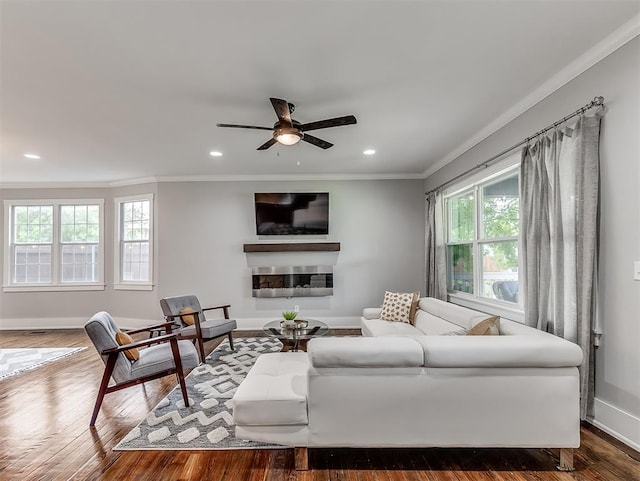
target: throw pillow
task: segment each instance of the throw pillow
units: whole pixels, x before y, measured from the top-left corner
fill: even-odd
[[[193,313],[197,312],[196,311],[190,307],[186,307],[179,311],[179,313],[182,317],[181,318],[184,323],[188,325],[193,325],[195,322],[195,317]],[[192,314],[192,315],[184,315],[186,314]]]
[[[500,317],[494,316],[486,319],[477,324],[472,328],[468,331],[467,335],[500,335]]]
[[[418,291],[413,293],[413,298],[409,314],[409,321],[412,325],[415,324],[415,317],[417,310],[419,300],[420,296],[420,292]]]
[[[380,319],[389,321],[410,323],[410,313],[414,295],[413,293],[397,293],[386,291],[381,312]]]
[[[120,331],[116,333],[116,342],[121,346],[133,343],[134,342],[133,338],[129,335]],[[124,351],[125,356],[131,361],[137,361],[139,358],[139,348],[133,348]]]

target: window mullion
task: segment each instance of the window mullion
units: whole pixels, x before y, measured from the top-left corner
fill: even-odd
[[[518,240],[520,238],[517,236],[509,236],[507,237],[486,238],[480,240],[480,242],[484,243],[501,242]]]
[[[10,276],[8,280],[10,284],[14,284],[16,280],[17,276],[16,253],[16,245],[12,238],[10,253],[11,257],[8,264],[11,268]]]
[[[479,291],[481,284],[482,253],[480,251],[480,243],[479,241],[480,237],[482,217],[480,213],[481,198],[480,200],[481,190],[477,184],[474,188],[474,197],[475,201],[474,210],[474,228],[475,232],[474,239],[474,248],[473,246],[474,256],[473,269],[474,273],[473,277],[474,287],[474,297],[479,298]]]
[[[62,248],[62,244],[59,237],[61,232],[59,226],[61,219],[60,213],[61,205],[59,204],[53,204],[52,214],[53,218],[51,254],[51,283],[54,285],[62,285],[61,270],[59,267],[62,257],[62,253],[60,251]]]
[[[124,262],[126,246],[125,235],[125,210],[126,202],[122,202],[119,206],[119,213],[120,217],[119,224],[119,250],[120,256],[118,260],[119,280],[120,283],[124,283],[125,270],[124,267]]]

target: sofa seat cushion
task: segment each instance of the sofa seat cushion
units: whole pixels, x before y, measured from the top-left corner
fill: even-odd
[[[231,319],[216,319],[214,320],[207,320],[200,323],[202,335],[203,339],[210,339],[224,335],[237,328],[237,324],[235,320]],[[196,328],[194,324],[181,329],[180,333],[187,337],[194,337],[196,334]]]
[[[152,345],[146,348],[139,350],[139,359],[131,364],[131,368],[130,379],[136,379],[147,375],[154,374],[162,370],[175,368],[175,364],[171,352],[171,344],[167,342],[160,344]],[[195,368],[199,363],[197,351],[193,344],[187,340],[178,341],[183,371]]]
[[[307,406],[307,381],[308,359],[306,352],[288,352],[286,353],[268,353],[260,356],[236,391],[232,399],[234,422],[239,425],[263,426],[270,425],[308,425]]]
[[[369,337],[388,336],[417,336],[425,334],[409,323],[399,322],[394,322],[378,319],[369,319],[361,318],[361,326],[362,334]]]

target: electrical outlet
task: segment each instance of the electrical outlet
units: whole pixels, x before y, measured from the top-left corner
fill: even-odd
[[[299,312],[299,306],[297,305],[294,306],[294,311],[297,312]]]
[[[640,280],[640,261],[635,261],[634,264],[634,280]]]

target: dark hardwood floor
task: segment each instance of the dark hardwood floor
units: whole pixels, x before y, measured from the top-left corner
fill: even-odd
[[[296,472],[293,468],[293,450],[169,451],[143,451],[113,452],[112,447],[135,426],[177,383],[173,376],[107,395],[94,430],[88,424],[104,366],[82,330],[26,331],[0,331],[0,348],[88,346],[85,351],[0,382],[0,480],[125,480],[148,481],[175,480],[363,480],[409,481],[414,480],[456,480],[460,481],[505,480],[549,481],[578,480],[640,481],[640,454],[588,424],[582,426],[582,444],[575,454],[575,473],[563,473],[555,470],[557,451],[537,449],[310,449],[310,471]],[[220,341],[212,341],[205,345],[209,353]],[[238,337],[257,333],[236,333]]]

